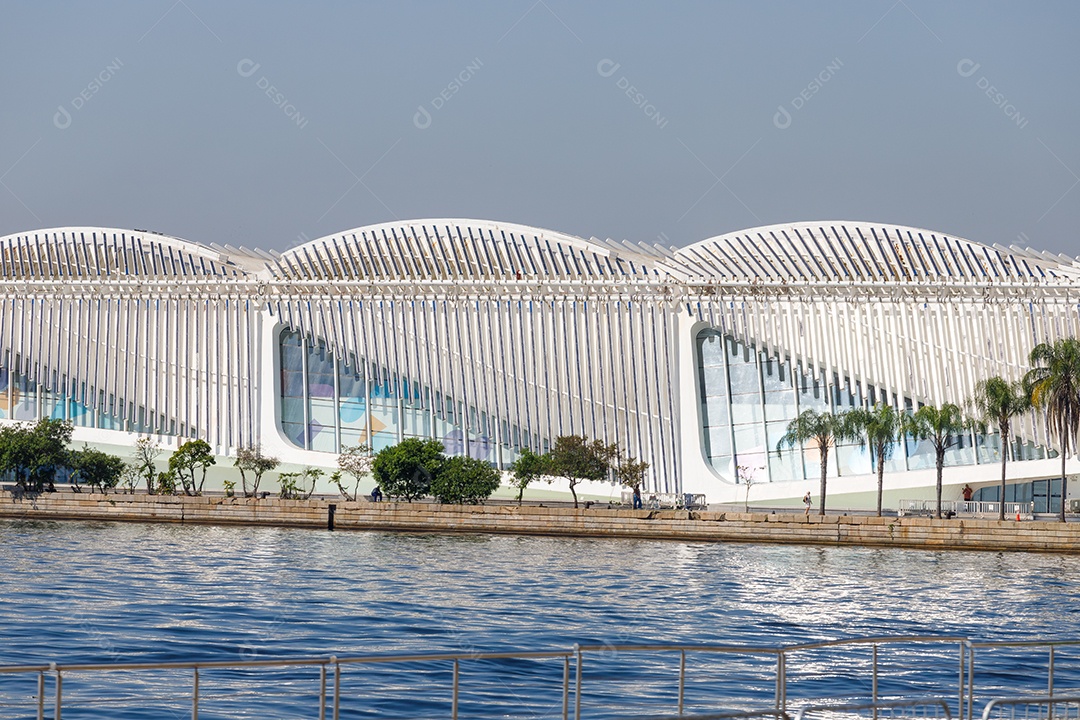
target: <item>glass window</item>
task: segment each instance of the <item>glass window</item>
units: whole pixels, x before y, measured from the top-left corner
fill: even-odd
[[[836,457],[838,468],[838,474],[844,476],[870,474],[873,472],[871,459],[865,445],[843,445],[834,449],[832,453]]]
[[[726,481],[734,483],[735,479],[735,468],[734,461],[732,456],[721,456],[709,458],[709,463],[717,474]]]
[[[796,395],[794,388],[789,388],[765,393],[765,416],[768,421],[783,420],[789,421],[797,416],[799,408],[796,403]]]
[[[769,357],[762,351],[761,356],[761,363],[763,388],[766,395],[771,392],[779,392],[791,389],[792,385],[791,378],[791,373],[788,363],[776,357]]]
[[[37,383],[29,380],[20,374],[15,374],[15,380],[17,401],[14,405],[13,418],[17,420],[34,421],[38,419],[37,394]]]
[[[734,426],[735,453],[740,464],[764,468],[766,464],[764,462],[766,451],[764,428],[762,424],[755,423],[746,425],[738,425]]]
[[[1001,463],[1000,446],[1000,436],[996,433],[991,434],[977,434],[975,439],[976,441],[976,450],[978,454],[978,461],[980,464]]]
[[[794,450],[784,450],[779,453],[771,452],[768,456],[769,473],[767,478],[771,482],[785,482],[802,479],[802,472],[799,466],[801,453],[796,449]]]
[[[800,410],[813,409],[818,412],[828,411],[830,407],[828,391],[821,374],[807,373],[800,368],[798,375],[799,406]]]
[[[701,367],[707,368],[716,367],[724,367],[725,361],[724,352],[725,348],[724,343],[719,333],[709,330],[705,330],[700,333],[698,337],[698,343],[700,362]]]
[[[711,457],[731,454],[731,430],[727,425],[719,427],[710,427],[705,429],[704,437],[705,439],[705,452],[707,457]]]

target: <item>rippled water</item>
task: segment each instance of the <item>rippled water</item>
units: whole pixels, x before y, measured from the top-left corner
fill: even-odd
[[[0,522],[0,545],[6,554],[0,579],[0,664],[251,659],[312,655],[567,648],[576,643],[753,643],[773,645],[870,635],[964,635],[978,640],[1080,638],[1079,558],[1047,555],[470,535],[430,535],[136,524]],[[609,652],[586,665],[583,707],[595,718],[622,702],[657,712],[672,712],[678,656]],[[550,716],[561,708],[562,661],[463,664],[463,716],[481,714],[484,703],[497,700],[514,704],[523,716]],[[450,666],[430,664],[419,677],[400,668],[349,670],[343,678],[348,707],[397,711],[446,716]],[[772,662],[692,656],[688,661],[687,698],[700,710],[771,699]],[[293,686],[271,674],[269,683],[242,679],[240,684],[284,690],[276,705],[257,698],[221,701],[221,715],[205,709],[200,717],[287,717],[317,690],[317,671],[305,670]],[[869,692],[860,681],[836,679],[837,668],[866,660],[832,654],[789,663],[794,683],[810,696],[837,697]],[[955,684],[956,649],[954,645],[929,668],[929,655],[911,648],[885,662],[898,692],[920,690],[925,683]],[[1012,659],[986,665],[986,682],[1035,691],[1045,682],[1045,662],[1034,656],[1030,668]],[[172,717],[134,702],[108,709],[65,710],[64,717]],[[144,681],[116,675],[115,687],[129,690]],[[64,689],[76,694],[83,688],[74,677]],[[928,664],[917,676],[900,669]],[[1066,653],[1058,669],[1070,672]],[[214,677],[203,682],[211,694]]]

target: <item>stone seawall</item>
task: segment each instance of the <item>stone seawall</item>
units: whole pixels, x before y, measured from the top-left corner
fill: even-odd
[[[938,520],[929,518],[812,515],[808,522],[802,513],[778,514],[659,510],[549,508],[533,506],[453,506],[424,503],[374,503],[363,501],[252,499],[217,497],[188,497],[76,493],[63,492],[16,498],[9,492],[0,492],[0,518],[32,520],[59,520],[64,519],[207,524],[257,525],[327,529],[332,506],[334,529],[430,532],[468,532],[657,539],[717,542],[748,542],[875,546],[932,549],[954,549],[1080,553],[1080,523],[1029,522],[965,519]]]

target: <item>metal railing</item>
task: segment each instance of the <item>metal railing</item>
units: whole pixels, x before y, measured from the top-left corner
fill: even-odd
[[[1075,720],[1080,717],[1080,696],[1043,696],[1033,697],[996,698],[987,703],[982,714],[983,720],[1047,720]],[[1017,713],[1017,709],[1023,709],[1022,713]]]
[[[1022,650],[1026,659],[1030,657],[1030,650],[1038,649],[1046,651],[1046,698],[1053,699],[1055,694],[1055,682],[1060,654],[1062,650],[1072,649],[1076,651],[1076,656],[1080,658],[1080,640],[1067,639],[1052,641],[1037,640],[1033,641],[1019,641],[965,642],[966,655],[966,694],[968,698],[967,715],[968,720],[973,720],[975,693],[975,663],[977,651],[998,652]],[[1007,704],[1003,698],[998,704]]]
[[[706,495],[690,493],[670,493],[648,492],[642,494],[642,503],[643,509],[704,509],[708,507]],[[623,490],[620,497],[621,505],[633,507],[633,491]]]
[[[942,514],[951,513],[956,516],[967,516],[996,519],[1000,514],[1002,503],[997,501],[989,502],[963,501],[946,501],[942,500]],[[930,516],[936,514],[937,505],[935,500],[900,500],[897,507],[898,515],[902,517],[906,515],[917,515]],[[1032,519],[1034,515],[1034,502],[1005,502],[1004,506],[1006,519],[1013,519],[1018,515],[1023,519]]]
[[[378,695],[378,685],[346,690],[346,670],[367,668],[369,675],[349,674],[350,683],[368,680],[376,665],[409,675],[391,688],[407,697],[423,696],[446,710],[427,714],[458,718],[465,679],[478,684],[504,681],[509,674],[547,698],[563,720],[582,720],[584,702],[593,690],[601,698],[623,677],[611,678],[612,666],[637,669],[636,684],[648,673],[650,688],[663,688],[675,718],[770,717],[789,720],[792,705],[801,705],[795,720],[814,715],[884,717],[973,717],[976,700],[976,661],[996,653],[1015,653],[1031,679],[1032,661],[1045,657],[1046,695],[1012,698],[1020,688],[990,687],[981,696],[992,699],[983,714],[986,720],[992,708],[1021,707],[1024,703],[1047,706],[1052,714],[1033,716],[1044,720],[1057,716],[1075,700],[1071,694],[1053,695],[1062,652],[1077,650],[1065,665],[1069,679],[1080,679],[1080,640],[995,642],[973,642],[965,638],[915,635],[836,640],[790,645],[578,645],[566,650],[438,653],[180,662],[0,666],[0,685],[8,689],[15,678],[22,682],[14,702],[0,696],[0,718],[10,708],[36,711],[37,720],[62,720],[64,709],[158,703],[171,709],[173,716],[197,719],[208,702],[242,701],[250,708],[251,698],[273,699],[276,691],[309,717],[340,719],[343,699],[354,704]],[[715,705],[724,680],[744,691],[731,708],[708,707],[706,715],[686,713],[693,688],[703,688],[693,703]],[[840,697],[811,693],[817,682],[842,679],[841,686],[862,691]],[[955,702],[927,696],[922,671],[932,671],[938,686],[933,694],[954,693]],[[666,671],[643,673],[640,654],[662,658]],[[476,672],[477,663],[498,663],[494,676]],[[940,681],[955,668],[956,685]],[[271,689],[258,690],[258,680],[275,683]],[[769,697],[771,707],[761,708],[762,698]],[[701,660],[723,657],[721,665]],[[596,680],[585,673],[595,667]],[[690,668],[688,658],[700,664]],[[797,689],[797,701],[788,695]]]
[[[872,717],[905,718],[941,718],[951,720],[952,714],[947,701],[942,698],[922,698],[918,699],[868,703],[810,705],[800,708],[794,720],[803,720],[810,714],[825,714],[828,718],[844,717],[862,717],[865,712],[869,710]]]

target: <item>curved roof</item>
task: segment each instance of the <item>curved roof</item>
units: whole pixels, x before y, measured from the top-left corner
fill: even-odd
[[[986,282],[1080,276],[1077,260],[1016,248],[992,247],[942,233],[898,225],[844,221],[781,224],[748,229],[713,237],[674,251],[670,265],[689,276],[731,279],[757,278],[780,281],[911,281],[933,279],[974,282]]]
[[[90,279],[96,277],[164,277],[203,276],[232,277],[246,275],[264,264],[266,260],[255,253],[245,250],[204,245],[148,231],[93,227],[67,227],[32,231],[0,237],[0,278],[29,280],[66,279]]]
[[[582,238],[541,228],[476,219],[428,219],[368,225],[316,239],[281,253],[193,242],[144,230],[85,227],[43,229],[0,237],[0,280],[121,278],[252,277],[318,281],[353,280],[415,281],[434,280],[599,280],[673,276],[687,280],[824,282],[837,281],[907,282],[933,280],[982,283],[1015,281],[1080,282],[1080,259],[1017,247],[989,246],[938,232],[898,225],[845,221],[787,223],[753,228],[716,236],[679,249],[646,244]]]
[[[314,240],[284,252],[269,267],[276,277],[303,280],[367,279],[401,280],[504,279],[569,279],[643,275],[655,271],[652,266],[656,259],[648,248],[621,245],[608,241],[588,240],[554,231],[514,224],[472,219],[427,219],[384,223],[361,227]]]

